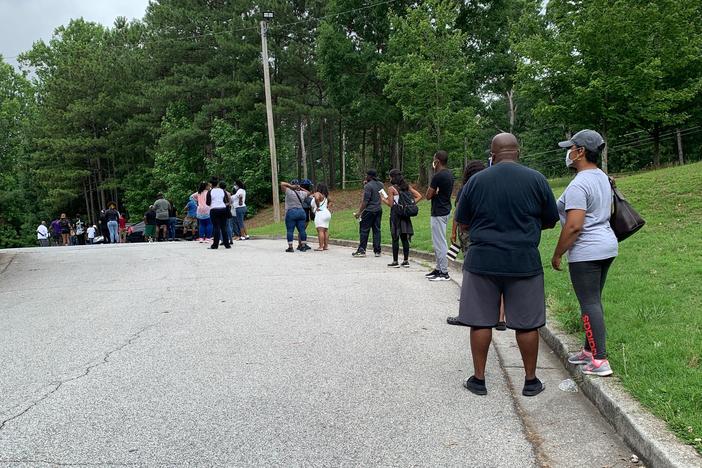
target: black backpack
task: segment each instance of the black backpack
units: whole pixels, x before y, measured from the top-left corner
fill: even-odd
[[[399,191],[399,199],[397,203],[397,209],[400,216],[405,217],[413,217],[417,216],[419,210],[417,205],[411,192],[409,191]]]

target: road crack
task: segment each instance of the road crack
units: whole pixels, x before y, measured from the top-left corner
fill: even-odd
[[[50,384],[50,390],[32,402],[18,413],[0,422],[0,431],[2,431],[9,422],[19,418],[25,414],[45,400],[51,397],[54,393],[58,392],[63,385],[83,378],[89,375],[92,370],[108,363],[111,356],[129,346],[136,340],[147,330],[155,326],[157,324],[150,324],[140,329],[134,333],[124,342],[118,346],[104,353],[102,359],[95,363],[86,366],[84,370],[79,374]]]

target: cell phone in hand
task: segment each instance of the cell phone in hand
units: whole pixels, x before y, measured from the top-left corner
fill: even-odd
[[[379,192],[379,193],[383,199],[388,198],[388,194],[387,193],[384,189],[380,189]]]

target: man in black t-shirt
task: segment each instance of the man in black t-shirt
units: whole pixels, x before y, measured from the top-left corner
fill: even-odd
[[[451,199],[454,182],[454,177],[451,171],[447,168],[448,156],[446,151],[440,150],[435,153],[433,163],[435,173],[426,194],[426,198],[431,201],[431,214],[430,223],[432,235],[432,240],[436,261],[436,265],[433,271],[424,276],[431,281],[446,281],[450,280],[448,272],[448,249],[446,235],[448,220],[451,208]]]
[[[362,201],[358,211],[355,215],[360,221],[360,242],[357,251],[351,255],[355,257],[365,257],[367,244],[371,228],[373,232],[373,249],[376,257],[381,256],[381,223],[382,213],[380,191],[385,189],[383,183],[377,180],[377,174],[375,170],[368,170],[365,182]]]
[[[515,330],[526,373],[522,395],[535,396],[545,388],[535,374],[539,341],[538,329],[545,324],[545,301],[543,271],[538,248],[542,230],[553,228],[559,218],[553,193],[543,174],[518,164],[519,146],[513,134],[503,133],[493,137],[491,148],[493,166],[474,175],[462,191],[455,222],[468,227],[471,244],[465,259],[458,323],[471,327],[470,338],[475,373],[463,383],[471,392],[481,395],[487,394],[484,372],[493,329],[498,323],[501,297],[503,297],[507,327]]]

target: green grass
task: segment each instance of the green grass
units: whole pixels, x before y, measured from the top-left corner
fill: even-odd
[[[666,422],[679,437],[702,454],[702,163],[648,172],[618,179],[619,188],[648,223],[640,232],[620,244],[620,252],[610,271],[603,299],[608,333],[607,347],[610,361],[618,379],[641,403]],[[541,246],[549,308],[554,318],[569,332],[582,336],[579,307],[566,272],[555,272],[550,267],[550,260],[560,229],[544,232]],[[358,239],[358,225],[352,215],[353,210],[334,212],[330,229],[330,237],[340,239]],[[415,232],[411,247],[420,250],[431,251],[428,202],[420,202],[420,214],[414,220]],[[280,223],[250,230],[254,235],[284,235],[284,224]],[[551,180],[556,197],[561,194],[570,179]],[[387,209],[383,222],[384,234],[387,233]]]

